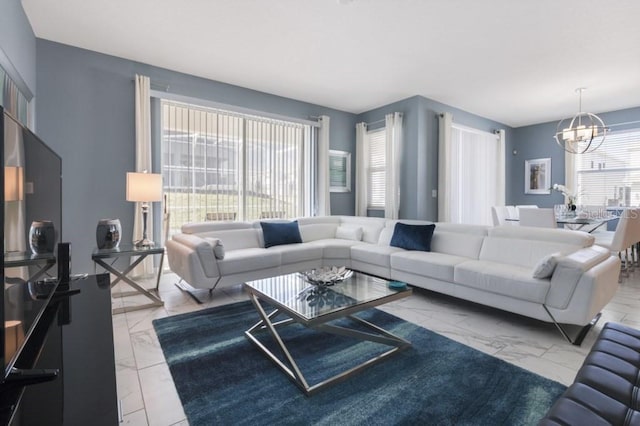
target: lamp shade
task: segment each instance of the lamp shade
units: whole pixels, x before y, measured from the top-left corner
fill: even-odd
[[[24,192],[23,188],[24,182],[24,170],[22,167],[12,166],[5,166],[4,171],[4,186],[5,191],[4,193],[5,201],[19,201],[24,199]]]
[[[149,202],[162,201],[162,174],[127,172],[126,189],[126,200],[134,202]]]

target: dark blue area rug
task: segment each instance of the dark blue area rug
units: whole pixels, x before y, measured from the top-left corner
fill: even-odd
[[[564,390],[565,386],[473,349],[376,309],[363,312],[357,315],[412,342],[412,346],[340,383],[322,390],[308,398],[244,336],[244,331],[258,321],[258,315],[249,301],[156,320],[154,326],[190,425],[290,424],[295,425],[389,425],[396,424],[449,425],[535,425]],[[387,346],[316,332],[297,325],[291,325],[278,329],[309,382],[315,383],[386,350]],[[271,338],[265,333],[262,341],[270,346]]]

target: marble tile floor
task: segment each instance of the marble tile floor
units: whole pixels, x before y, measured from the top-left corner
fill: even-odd
[[[615,297],[605,308],[601,319],[579,348],[565,341],[553,325],[416,288],[412,297],[381,306],[381,309],[462,343],[541,375],[565,384],[571,383],[602,326],[609,320],[640,328],[640,269],[638,268],[621,282]],[[163,274],[160,286],[160,294],[165,306],[113,315],[113,320],[118,396],[121,401],[124,424],[157,426],[188,425],[186,418],[152,325],[154,319],[236,302],[248,299],[241,285],[216,290],[206,303],[198,304],[189,296],[174,285],[177,279],[173,273]],[[113,307],[145,303],[144,295],[113,299]],[[147,286],[152,287],[155,283],[150,280]]]

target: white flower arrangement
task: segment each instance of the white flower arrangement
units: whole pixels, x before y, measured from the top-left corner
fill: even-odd
[[[569,205],[575,205],[576,203],[577,194],[574,193],[570,190],[564,185],[558,184],[554,184],[552,188],[555,191],[560,192],[567,198],[568,204]]]

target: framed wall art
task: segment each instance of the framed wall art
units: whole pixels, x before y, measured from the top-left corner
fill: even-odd
[[[543,158],[541,159],[537,159],[525,160],[525,194],[550,194],[551,190],[551,158]]]

